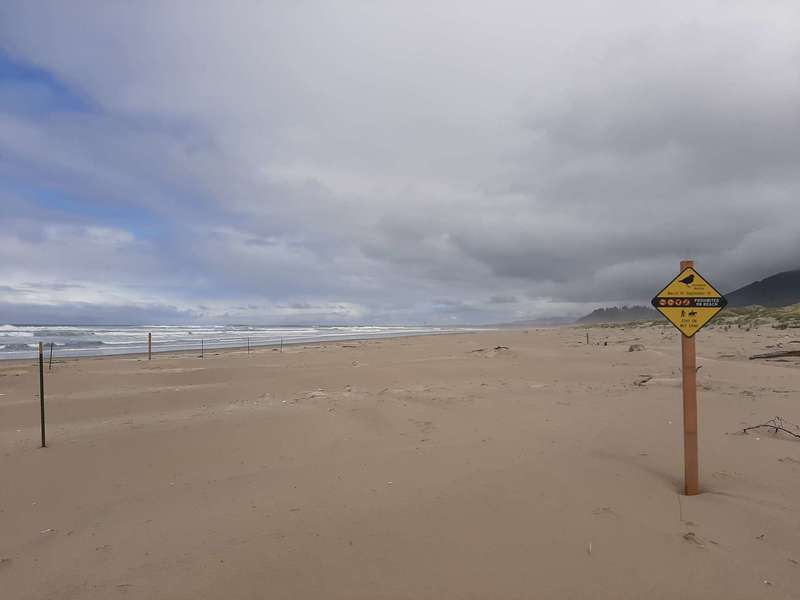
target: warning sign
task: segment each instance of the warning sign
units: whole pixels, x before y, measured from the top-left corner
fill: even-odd
[[[699,273],[690,267],[684,270],[653,298],[652,305],[686,336],[691,337],[707,324],[718,313],[727,305],[726,299],[707,281]]]

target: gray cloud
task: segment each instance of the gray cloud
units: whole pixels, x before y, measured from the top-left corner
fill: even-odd
[[[494,295],[488,300],[494,304],[512,304],[518,302],[517,297],[512,295],[507,295],[497,294],[499,295]]]
[[[0,302],[0,312],[3,316],[3,320],[23,324],[37,323],[46,324],[86,324],[90,325],[121,324],[143,325],[148,324],[183,324],[195,321],[198,315],[188,311],[179,310],[175,307],[156,305],[137,306],[133,305],[112,306],[89,303],[60,303],[56,305],[34,304],[23,304]]]
[[[460,3],[346,6],[311,2],[281,8],[272,4],[148,3],[115,6],[87,1],[69,4],[10,2],[0,8],[0,46],[12,59],[43,70],[60,86],[0,80],[0,174],[9,184],[2,197],[4,226],[0,235],[0,279],[19,319],[49,306],[93,305],[169,316],[160,307],[174,307],[176,319],[415,321],[487,322],[579,312],[597,303],[646,301],[675,270],[679,258],[695,257],[702,272],[725,290],[800,264],[800,203],[800,8],[793,2],[690,2],[662,9],[642,2],[582,3]]]

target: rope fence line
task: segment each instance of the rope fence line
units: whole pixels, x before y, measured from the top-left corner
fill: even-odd
[[[208,340],[204,338],[175,340],[177,339],[161,340],[155,339],[152,333],[148,333],[142,347],[137,346],[115,349],[109,348],[105,354],[102,350],[97,354],[70,356],[70,349],[60,354],[58,345],[51,341],[41,340],[42,345],[49,348],[48,371],[52,371],[53,362],[54,358],[84,358],[94,356],[114,356],[146,354],[148,360],[152,360],[154,354],[179,353],[195,351],[199,350],[198,358],[204,358],[206,350],[244,349],[248,355],[260,348],[269,348],[282,354],[285,337],[261,339],[257,337],[249,336],[234,337],[221,340]],[[78,347],[77,351],[84,350]]]

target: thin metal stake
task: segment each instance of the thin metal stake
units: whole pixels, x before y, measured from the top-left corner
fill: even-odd
[[[247,341],[247,353],[250,354],[250,339],[248,336]]]
[[[52,367],[53,349],[54,344],[52,341],[50,344],[49,361],[48,371],[49,369],[50,371]]]
[[[205,340],[201,339],[201,358],[204,358],[204,341]]]
[[[148,360],[152,360],[152,333],[148,333]]]
[[[38,346],[39,354],[39,364],[40,404],[41,435],[41,447],[45,449],[46,445],[45,418],[44,389],[44,380],[43,357],[43,343],[39,342]]]
[[[282,353],[283,343],[283,337],[281,337],[280,340],[280,353]]]

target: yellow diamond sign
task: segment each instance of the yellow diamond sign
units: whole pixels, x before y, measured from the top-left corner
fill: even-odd
[[[686,336],[691,337],[707,324],[718,313],[727,305],[726,299],[706,280],[693,268],[689,267],[684,270],[653,298],[652,305]]]

